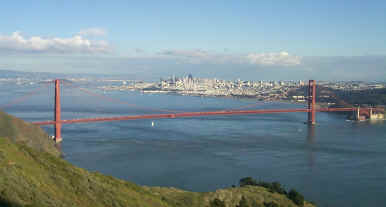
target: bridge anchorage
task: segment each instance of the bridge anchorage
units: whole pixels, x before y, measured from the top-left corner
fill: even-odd
[[[316,108],[316,80],[309,80],[308,91],[308,108],[288,109],[269,109],[247,110],[223,110],[219,111],[197,112],[173,112],[169,111],[165,114],[132,115],[128,116],[108,117],[88,118],[81,119],[61,120],[61,106],[60,101],[61,97],[60,92],[61,85],[61,81],[58,79],[54,81],[55,85],[55,96],[54,121],[48,121],[32,122],[33,124],[38,125],[54,125],[55,133],[54,141],[58,143],[62,141],[61,130],[62,124],[82,123],[89,122],[102,122],[124,120],[151,119],[177,118],[188,117],[224,115],[237,115],[258,114],[279,113],[300,112],[304,112],[308,113],[308,119],[307,123],[310,125],[316,125],[316,112],[324,112],[351,111],[355,112],[360,109],[354,108]],[[363,112],[369,110],[365,108],[361,108],[360,113],[356,113],[359,117]]]

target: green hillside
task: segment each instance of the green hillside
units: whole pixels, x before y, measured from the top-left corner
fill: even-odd
[[[60,156],[60,152],[55,148],[54,143],[44,131],[38,126],[28,123],[24,122],[24,121],[0,111],[0,137],[7,137],[15,143],[22,143],[38,151],[43,152],[48,152],[56,156]]]
[[[107,207],[118,207],[122,206],[139,207],[165,207],[190,206],[194,207],[219,206],[235,207],[243,198],[251,207],[260,206],[272,206],[274,201],[279,206],[296,206],[287,196],[277,193],[273,193],[267,188],[255,186],[249,186],[220,189],[215,192],[201,193],[185,191],[174,188],[152,187],[141,186],[95,172],[90,172],[74,166],[68,162],[58,157],[56,153],[51,153],[50,143],[46,144],[47,136],[40,130],[15,118],[2,113],[0,123],[2,138],[0,138],[0,206],[8,207],[12,206],[19,207],[25,206],[34,207],[74,207],[78,206]],[[22,138],[20,142],[11,136],[35,138],[35,142],[29,142]],[[36,143],[44,144],[47,148],[47,152],[44,151],[46,148],[38,147]],[[312,206],[306,202],[306,206]]]

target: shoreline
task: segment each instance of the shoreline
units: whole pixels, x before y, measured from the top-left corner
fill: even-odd
[[[306,102],[298,102],[290,100],[278,99],[262,99],[261,97],[249,95],[215,95],[191,93],[186,93],[178,91],[154,91],[138,89],[131,89],[127,91],[134,91],[139,92],[143,94],[152,94],[171,95],[186,96],[199,97],[220,98],[224,98],[241,99],[250,100],[255,99],[260,102],[268,102],[285,103],[289,103],[299,105],[306,105]],[[127,90],[116,90],[113,89],[108,91],[125,91]]]
[[[173,91],[157,92],[149,91],[145,92],[144,90],[131,90],[133,91],[142,92],[140,93],[147,94],[153,94],[172,95],[185,96],[200,97],[219,98],[225,98],[250,100],[255,99],[260,102],[275,103],[283,103],[290,104],[307,106],[307,102],[299,102],[291,100],[278,99],[272,100],[263,100],[260,98],[255,96],[241,95],[200,95],[194,94],[196,95],[184,93],[180,93]]]

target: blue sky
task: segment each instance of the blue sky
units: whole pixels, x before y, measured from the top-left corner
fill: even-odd
[[[165,76],[191,73],[196,76],[207,76],[231,79],[237,78],[258,79],[304,79],[311,78],[327,80],[331,79],[350,80],[386,80],[386,1],[333,0],[317,1],[297,0],[275,1],[139,1],[52,1],[14,1],[2,2],[0,20],[0,69],[35,71],[102,73],[121,73],[132,74],[139,78],[153,79]]]

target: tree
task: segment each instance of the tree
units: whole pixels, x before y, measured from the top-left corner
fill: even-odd
[[[287,194],[286,190],[283,188],[279,182],[272,182],[271,187],[272,191],[275,192],[279,193],[280,194]]]
[[[297,190],[291,189],[289,193],[288,194],[288,198],[293,201],[296,205],[303,207],[304,205],[304,196],[296,191]]]
[[[254,186],[257,185],[256,179],[255,181],[252,177],[246,177],[241,179],[240,178],[239,185],[240,183],[240,187],[247,186],[245,185],[250,185]]]

